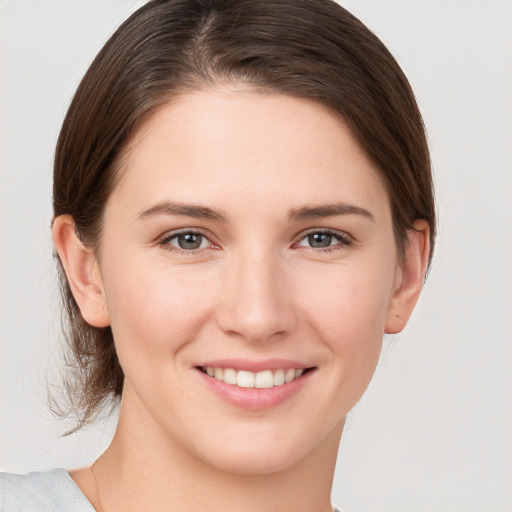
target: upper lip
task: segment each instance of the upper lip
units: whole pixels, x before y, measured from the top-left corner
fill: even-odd
[[[254,373],[267,370],[290,369],[301,369],[312,368],[314,365],[288,359],[272,359],[260,360],[238,359],[226,359],[206,360],[194,366],[197,367],[231,368],[237,370],[242,370],[254,372]]]

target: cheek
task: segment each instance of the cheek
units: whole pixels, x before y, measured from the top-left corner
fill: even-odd
[[[391,265],[381,270],[379,265],[363,265],[354,268],[342,267],[326,269],[323,275],[317,272],[314,276],[302,280],[303,284],[297,292],[305,311],[324,333],[337,336],[350,342],[357,343],[358,338],[362,343],[366,337],[364,333],[376,332],[382,335],[384,331],[384,325],[392,288],[393,274]]]
[[[208,314],[209,289],[203,285],[201,274],[190,272],[182,272],[168,266],[149,265],[139,261],[127,261],[123,263],[124,269],[119,265],[106,272],[110,278],[105,284],[108,306],[111,317],[111,325],[118,354],[122,364],[129,364],[129,360],[139,361],[143,358],[164,361],[161,357],[178,351],[189,339],[193,339]]]
[[[332,365],[333,374],[343,386],[352,388],[353,401],[357,401],[371,379],[379,358],[385,328],[386,316],[393,285],[394,266],[367,263],[367,265],[327,269],[324,276],[318,274],[297,292],[302,304],[302,314],[308,320],[315,337],[324,345],[327,364]]]

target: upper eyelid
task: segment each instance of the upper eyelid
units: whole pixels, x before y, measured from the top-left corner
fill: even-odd
[[[320,232],[323,233],[342,234],[346,234],[347,236],[349,235],[345,231],[332,228],[309,228],[301,232],[298,236],[302,234],[307,235],[307,234]]]
[[[209,231],[202,228],[192,227],[194,228],[182,228],[174,230],[169,231],[158,237],[158,240],[163,241],[173,238],[182,234],[188,234],[186,233],[197,234],[203,236],[212,242],[213,235]]]
[[[307,236],[311,234],[316,233],[328,234],[341,237],[342,238],[350,239],[351,241],[355,240],[353,236],[345,231],[341,230],[338,230],[330,228],[311,228],[300,233],[295,237],[295,241],[294,243],[301,240]]]

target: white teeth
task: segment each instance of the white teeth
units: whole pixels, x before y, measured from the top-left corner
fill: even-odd
[[[293,369],[288,369],[285,374],[285,383],[291,382],[295,377],[295,370]]]
[[[285,383],[285,377],[284,370],[278,370],[274,373],[273,380],[273,384],[276,386],[281,385]]]
[[[240,387],[249,388],[253,388],[254,386],[255,379],[255,375],[253,372],[245,371],[242,370],[238,372],[237,377],[237,385]]]
[[[254,387],[259,388],[270,388],[274,386],[273,378],[273,374],[271,370],[267,370],[256,373],[255,378]]]
[[[279,386],[290,382],[304,374],[304,368],[296,369],[291,368],[289,369],[265,370],[256,373],[244,370],[237,371],[231,368],[207,367],[202,367],[202,370],[208,375],[231,385],[236,385],[243,388],[270,388],[274,386]]]
[[[224,374],[223,379],[227,384],[236,385],[237,383],[237,372],[233,369],[228,368],[224,370]]]

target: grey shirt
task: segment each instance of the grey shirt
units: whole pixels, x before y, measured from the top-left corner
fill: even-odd
[[[5,473],[0,473],[0,512],[95,512],[95,510],[65,469],[54,469],[44,472],[33,472],[26,475],[20,475]]]
[[[20,475],[5,473],[0,473],[0,512],[96,512],[93,507],[72,479],[67,470],[63,469],[54,469],[44,472],[33,472],[26,475]],[[333,512],[343,512],[334,507]]]

